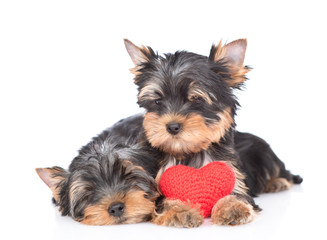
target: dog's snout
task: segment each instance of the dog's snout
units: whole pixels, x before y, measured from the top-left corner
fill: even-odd
[[[110,215],[115,217],[119,217],[120,216],[124,213],[125,209],[125,204],[121,202],[115,202],[110,205],[108,210],[109,214]]]
[[[166,127],[168,132],[173,135],[175,135],[179,133],[182,129],[182,124],[180,123],[175,122],[171,122],[169,123],[168,123]]]

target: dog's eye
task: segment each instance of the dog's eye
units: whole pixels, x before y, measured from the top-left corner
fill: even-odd
[[[190,97],[189,100],[193,102],[194,101],[199,102],[197,101],[201,101],[202,98],[201,97],[197,95],[194,95]]]
[[[163,102],[162,101],[161,99],[157,99],[156,101],[155,99],[155,104],[158,105],[159,105]]]

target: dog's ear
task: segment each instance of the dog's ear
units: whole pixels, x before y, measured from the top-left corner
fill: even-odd
[[[59,194],[62,187],[66,181],[69,175],[67,171],[62,168],[58,167],[54,167],[50,168],[37,168],[35,169],[37,173],[39,176],[43,181],[51,190],[53,194],[54,199],[58,202],[59,202]]]
[[[243,65],[247,44],[247,39],[239,39],[223,46],[221,40],[218,45],[213,45],[211,49],[209,59],[212,61],[217,62],[219,61],[223,63],[228,67],[231,77],[231,79],[228,79],[227,82],[230,87],[236,87],[243,83],[246,79],[245,74],[250,71],[249,67]]]
[[[138,66],[145,62],[148,62],[150,57],[153,53],[153,51],[151,48],[143,46],[139,47],[137,46],[127,39],[124,39],[124,41],[126,49],[132,60],[136,67],[137,66]]]

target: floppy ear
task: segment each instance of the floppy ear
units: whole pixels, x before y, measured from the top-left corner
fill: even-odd
[[[138,47],[130,41],[128,39],[124,39],[124,42],[126,49],[132,60],[135,65],[136,66],[137,66],[145,62],[148,62],[151,55],[153,51],[152,49],[144,46]]]
[[[51,168],[37,168],[35,169],[37,173],[39,176],[43,181],[51,190],[53,194],[54,199],[58,202],[59,202],[59,197],[60,191],[68,176],[68,172],[62,168],[58,167],[53,167]]]
[[[230,72],[232,79],[227,80],[228,85],[231,87],[236,87],[243,83],[246,79],[245,74],[250,71],[249,67],[243,65],[247,44],[247,39],[238,39],[228,44],[223,46],[221,40],[218,45],[213,45],[211,49],[209,59],[212,61],[216,62],[220,61],[226,64]]]

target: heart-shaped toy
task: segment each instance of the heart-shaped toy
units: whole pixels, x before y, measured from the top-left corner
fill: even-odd
[[[209,217],[211,214],[211,210],[218,200],[231,193],[234,189],[236,178],[233,169],[223,162],[212,162],[199,169],[197,169],[182,165],[178,165],[168,168],[162,175],[159,184],[161,192],[169,199],[177,200],[178,199],[184,202],[189,202],[194,206],[199,206],[201,214],[205,217]]]

